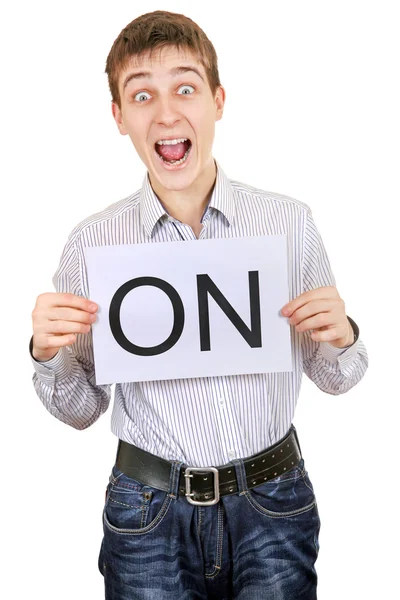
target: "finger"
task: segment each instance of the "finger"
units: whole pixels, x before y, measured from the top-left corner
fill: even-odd
[[[311,302],[295,311],[289,319],[289,324],[296,325],[300,323],[305,319],[316,315],[320,313],[325,313],[332,310],[336,304],[330,300],[320,300]]]
[[[335,325],[335,316],[330,312],[325,313],[320,313],[302,321],[295,326],[296,331],[303,332],[312,329],[317,329],[321,327],[329,327]]]
[[[54,335],[49,336],[37,335],[35,333],[35,347],[40,350],[52,348],[57,348],[71,344],[76,341],[76,334]]]
[[[324,341],[329,342],[334,340],[338,338],[337,331],[337,330],[333,328],[331,329],[326,330],[314,331],[312,332],[310,337],[315,341],[322,342]]]
[[[53,306],[76,308],[85,311],[92,312],[98,309],[98,305],[89,299],[84,298],[73,294],[67,293],[59,293],[55,295],[57,296],[55,305]]]
[[[84,298],[71,293],[46,293],[40,295],[37,300],[38,305],[43,305],[53,307],[65,307],[74,308],[87,311],[92,312],[98,309],[98,305],[89,299]]]
[[[74,343],[76,340],[76,334],[67,334],[63,335],[51,336],[48,340],[48,346],[51,347],[59,347],[68,345]]]
[[[86,323],[72,321],[56,320],[44,320],[42,324],[37,325],[35,329],[35,333],[39,334],[54,335],[58,335],[83,333],[87,333],[91,330],[91,325]]]
[[[90,324],[96,321],[97,317],[97,314],[89,311],[62,307],[55,307],[57,308],[50,309],[47,316],[48,320],[54,321],[55,320],[62,320],[79,322],[88,323]]]
[[[338,296],[337,288],[334,286],[323,286],[318,288],[304,292],[292,300],[283,307],[286,311],[282,313],[286,316],[292,315],[294,311],[308,303],[314,301],[314,300],[331,299],[337,298]]]

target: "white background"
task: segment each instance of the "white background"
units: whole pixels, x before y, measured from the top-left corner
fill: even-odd
[[[107,54],[122,28],[142,13],[160,8],[186,14],[203,28],[218,52],[220,75],[228,96],[223,119],[217,123],[214,155],[229,177],[274,192],[286,194],[308,204],[324,241],[347,313],[357,322],[371,362],[363,380],[345,396],[324,395],[305,375],[294,421],[317,498],[322,523],[318,567],[320,600],[393,598],[397,594],[399,525],[397,484],[399,392],[397,382],[398,290],[399,119],[398,58],[400,53],[396,2],[341,1],[227,2],[129,1],[109,2],[4,2],[0,17],[2,174],[1,178],[2,324],[2,409],[1,430],[2,490],[2,591],[4,598],[81,599],[103,598],[103,581],[96,564],[102,536],[101,516],[108,477],[115,457],[117,439],[110,432],[111,409],[87,430],[77,431],[58,421],[45,410],[34,391],[28,345],[31,334],[31,314],[38,294],[54,290],[51,281],[69,232],[82,219],[139,189],[146,171],[127,136],[120,136],[111,114],[110,96],[104,71]],[[349,455],[346,449],[348,443],[359,452]]]

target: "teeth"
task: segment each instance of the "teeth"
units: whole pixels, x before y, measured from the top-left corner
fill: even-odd
[[[162,145],[172,145],[183,142],[187,141],[187,138],[177,138],[179,139],[167,140],[161,140],[156,142],[157,144]]]

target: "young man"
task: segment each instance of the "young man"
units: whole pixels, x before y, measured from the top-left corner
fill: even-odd
[[[337,290],[325,249],[308,206],[289,197],[260,190],[228,178],[211,154],[216,122],[222,117],[226,93],[220,82],[214,48],[202,30],[186,16],[160,11],[140,16],[123,29],[111,48],[106,66],[112,98],[112,112],[121,135],[128,135],[147,169],[141,190],[77,224],[69,237],[53,280],[57,292],[39,295],[33,314],[33,336],[29,345],[35,370],[33,381],[37,394],[54,417],[80,430],[90,426],[108,409],[112,385],[95,385],[91,324],[95,321],[97,306],[90,303],[83,250],[87,246],[116,244],[161,243],[201,239],[283,234],[288,236],[290,301],[282,313],[290,318],[293,371],[285,372],[117,384],[110,426],[119,440],[117,454],[110,476],[103,515],[104,535],[98,561],[108,599],[198,598],[235,598],[316,599],[319,518],[316,500],[292,422],[303,372],[326,394],[344,394],[361,380],[368,366],[367,352]]]

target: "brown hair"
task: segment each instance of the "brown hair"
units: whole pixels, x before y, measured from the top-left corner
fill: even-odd
[[[200,27],[189,18],[182,14],[158,10],[153,12],[144,14],[135,19],[122,30],[114,42],[107,58],[105,72],[108,76],[108,81],[113,103],[114,101],[121,110],[121,101],[118,86],[119,75],[127,67],[133,56],[139,57],[149,50],[151,58],[153,50],[173,45],[179,49],[189,49],[195,53],[205,70],[210,88],[213,95],[221,84],[219,77],[216,52],[211,42]]]

